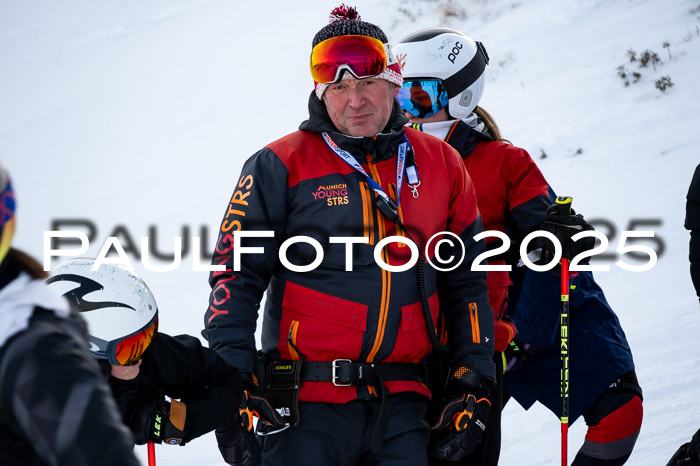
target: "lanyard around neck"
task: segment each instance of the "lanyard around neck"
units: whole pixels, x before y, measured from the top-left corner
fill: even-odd
[[[327,132],[321,132],[324,140],[331,150],[342,160],[354,169],[365,176],[369,185],[375,192],[379,196],[385,200],[390,205],[398,206],[400,202],[400,195],[403,182],[404,172],[408,177],[408,185],[416,185],[419,181],[415,165],[406,167],[406,161],[407,155],[410,145],[405,135],[401,144],[399,145],[397,153],[396,181],[397,191],[397,200],[395,204],[377,182],[371,178],[353,155],[341,148],[335,143]]]

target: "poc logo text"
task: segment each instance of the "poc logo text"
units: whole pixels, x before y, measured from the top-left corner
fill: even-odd
[[[457,41],[453,47],[451,52],[448,56],[448,60],[452,63],[454,64],[456,59],[456,56],[459,55],[460,51],[463,47],[461,43]]]

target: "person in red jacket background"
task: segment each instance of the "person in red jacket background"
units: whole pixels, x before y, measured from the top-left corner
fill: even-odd
[[[526,234],[539,228],[546,218],[545,212],[550,205],[547,183],[527,151],[500,141],[500,133],[488,135],[487,122],[493,122],[486,112],[477,105],[483,92],[485,80],[483,73],[488,61],[487,53],[481,44],[456,31],[445,28],[432,28],[414,33],[399,41],[392,50],[404,66],[405,84],[399,94],[398,99],[413,128],[436,136],[458,149],[464,158],[465,165],[474,183],[485,231],[494,230],[509,234],[515,242],[520,242]],[[500,412],[503,406],[502,377],[504,366],[502,355],[517,333],[515,325],[505,317],[509,287],[512,283],[508,272],[503,270],[488,272],[489,300],[494,316],[497,385],[491,396],[492,409],[485,436],[477,448],[468,458],[476,464],[497,464],[500,447]],[[441,62],[435,63],[431,55],[431,45],[447,43]],[[506,265],[506,254],[502,253],[489,258],[488,265]],[[497,248],[503,242],[495,237],[488,237],[487,250]],[[458,69],[461,76],[450,79],[441,79],[446,72],[452,75]]]
[[[404,85],[397,97],[412,127],[447,142],[460,152],[474,184],[485,231],[493,230],[507,234],[512,244],[519,245],[528,233],[541,229],[552,233],[562,242],[563,256],[569,259],[594,246],[592,240],[572,242],[571,235],[592,228],[578,215],[551,215],[552,190],[528,153],[504,140],[491,116],[479,105],[485,82],[484,71],[489,60],[484,46],[459,31],[446,28],[429,28],[411,34],[399,41],[392,50],[403,65]],[[577,466],[590,465],[620,465],[625,462],[635,443],[641,423],[641,392],[634,374],[631,354],[618,320],[603,298],[590,273],[582,272],[577,292],[572,294],[572,319],[569,325],[572,357],[589,357],[574,349],[573,344],[600,347],[596,351],[603,354],[576,371],[576,376],[584,376],[595,366],[595,375],[589,378],[587,394],[570,394],[572,422],[583,412],[590,429],[586,441],[573,464]],[[497,466],[500,450],[500,415],[504,402],[505,355],[512,347],[523,349],[524,342],[514,340],[519,331],[510,319],[517,301],[524,308],[515,319],[518,325],[524,324],[529,335],[536,331],[554,334],[542,324],[553,308],[548,301],[545,306],[521,292],[523,266],[511,272],[490,269],[488,273],[489,300],[494,313],[497,384],[490,397],[492,408],[484,437],[474,451],[457,464],[466,465]],[[546,381],[547,390],[535,385],[544,383],[539,371],[544,370],[549,375],[558,374],[558,366],[550,367],[549,363],[559,359],[549,357],[560,351],[555,342],[546,341],[547,351],[542,351],[517,372],[521,378],[512,385],[527,393],[529,401],[540,400],[549,407],[550,398],[559,393],[559,383]],[[545,280],[555,274],[528,270],[529,293],[545,295],[547,290],[559,290],[555,281],[553,286]],[[531,253],[541,259],[540,246],[547,255],[553,253],[552,243],[532,241]],[[488,258],[489,266],[505,266],[509,258],[506,252],[494,253]],[[587,328],[597,326],[609,323],[610,334],[599,337],[578,337],[592,332],[602,334],[607,332]],[[580,307],[595,318],[583,323],[577,313]],[[494,249],[502,244],[500,238],[488,238],[487,249]],[[622,429],[610,419],[620,414],[625,425]],[[519,391],[512,395],[527,408]],[[558,314],[546,323],[558,324]],[[520,277],[514,287],[512,277]],[[431,464],[451,464],[435,460]]]

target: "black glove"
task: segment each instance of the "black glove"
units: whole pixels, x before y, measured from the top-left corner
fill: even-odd
[[[438,419],[431,428],[431,434],[436,438],[430,450],[431,455],[439,459],[454,461],[460,460],[474,449],[481,440],[488,420],[491,404],[487,397],[491,388],[491,382],[464,368],[460,368],[451,378],[448,383],[446,403],[440,414]]]
[[[573,210],[568,213],[561,213],[560,205],[554,204],[548,208],[547,213],[548,218],[541,226],[541,230],[552,233],[558,240],[562,248],[562,258],[571,260],[580,253],[590,250],[595,246],[595,238],[591,237],[581,238],[577,241],[573,241],[571,237],[583,231],[589,231],[595,229],[585,221],[582,215],[576,214]],[[541,238],[542,242],[541,247],[548,253],[553,256],[555,252],[553,243],[548,238]]]
[[[245,375],[243,379],[244,391],[244,395],[241,400],[240,414],[242,427],[248,431],[252,431],[253,427],[253,416],[258,417],[259,421],[258,432],[263,432],[263,434],[271,434],[285,429],[290,426],[280,416],[263,394],[255,379],[251,376],[247,377]]]
[[[243,430],[241,424],[237,424],[232,428],[223,432],[217,430],[215,433],[219,449],[224,460],[227,464],[235,466],[257,466],[261,464],[261,455],[259,446],[252,430]]]
[[[511,371],[516,369],[524,364],[525,362],[537,349],[533,347],[516,336],[509,344],[503,353],[504,363],[504,372]]]
[[[131,412],[127,423],[133,434],[136,444],[141,445],[151,442],[159,444],[163,442],[173,445],[185,445],[183,441],[186,417],[186,405],[180,401],[174,400],[168,402],[163,398],[142,398]]]
[[[264,396],[252,375],[243,375],[244,395],[241,399],[240,412],[240,424],[224,432],[215,431],[219,448],[225,462],[230,465],[243,466],[255,466],[261,464],[261,455],[258,443],[253,432],[254,423],[253,416],[258,417],[258,431],[267,434],[272,434],[285,429],[290,425],[283,421],[274,408]]]

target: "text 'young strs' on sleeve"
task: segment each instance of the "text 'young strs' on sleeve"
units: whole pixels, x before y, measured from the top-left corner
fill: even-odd
[[[267,287],[277,260],[278,248],[286,217],[287,169],[271,149],[265,148],[258,152],[245,163],[239,180],[235,187],[221,224],[212,263],[214,265],[225,265],[226,271],[212,271],[209,279],[212,290],[205,316],[205,328],[202,333],[209,343],[228,363],[246,372],[253,372],[255,347],[254,335],[260,301]],[[262,248],[262,253],[242,254],[240,271],[234,271],[233,252],[234,240],[233,235],[235,231],[258,232],[275,232],[273,237],[242,238],[241,248]]]

